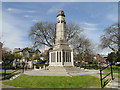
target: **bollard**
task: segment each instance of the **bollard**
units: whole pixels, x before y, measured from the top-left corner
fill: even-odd
[[[36,69],[36,65],[34,65],[34,71]]]

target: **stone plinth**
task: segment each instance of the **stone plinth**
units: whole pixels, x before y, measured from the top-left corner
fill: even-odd
[[[73,52],[72,51],[62,50],[52,50],[51,52],[50,50],[49,56],[50,60],[49,61],[49,65],[52,66],[73,66]]]

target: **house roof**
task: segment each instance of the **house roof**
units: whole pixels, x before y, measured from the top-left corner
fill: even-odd
[[[97,54],[99,55],[97,56],[103,57],[107,57],[108,55]]]
[[[19,49],[21,50],[14,52],[16,53],[23,52],[25,50],[29,52],[29,53],[33,53],[37,51],[41,53],[39,49],[35,50],[31,48],[27,48],[29,47],[23,49]]]
[[[46,55],[48,51],[49,50],[45,50],[42,54],[42,55]]]

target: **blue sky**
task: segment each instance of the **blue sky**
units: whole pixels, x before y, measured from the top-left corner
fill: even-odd
[[[63,9],[65,13],[66,17],[66,22],[75,22],[75,23],[80,25],[81,28],[85,29],[84,32],[85,35],[97,46],[100,42],[100,36],[104,33],[103,29],[107,27],[116,22],[117,22],[118,18],[118,3],[116,2],[62,2],[44,2],[46,3],[40,2],[2,2],[2,31],[2,39],[5,43],[4,42],[5,46],[6,46],[13,50],[15,48],[23,48],[28,46],[29,48],[31,45],[31,43],[29,39],[28,38],[28,34],[30,30],[30,27],[34,25],[36,23],[40,21],[43,21],[56,22],[56,16],[59,9]],[[109,50],[108,49],[101,52],[99,53],[107,53],[111,50]]]

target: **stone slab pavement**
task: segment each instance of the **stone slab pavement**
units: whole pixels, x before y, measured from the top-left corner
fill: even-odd
[[[110,81],[106,86],[106,88],[115,88],[119,90],[120,90],[120,79],[115,77],[115,79]],[[120,75],[120,74],[116,73],[114,74],[119,75]]]
[[[78,73],[74,73],[62,72],[48,72],[44,70],[45,71],[37,70],[30,70],[32,71],[28,71],[24,72],[24,74],[32,76],[75,76],[84,75],[95,74],[99,73],[99,70],[93,70],[83,71],[82,73],[82,71]]]
[[[115,79],[110,81],[106,86],[105,88],[112,88],[116,90],[120,90],[120,80],[119,79],[115,77]],[[100,75],[98,74],[93,74],[91,75],[99,78],[100,78]],[[111,76],[108,76],[108,78],[111,78]],[[105,76],[104,74],[103,76]]]

